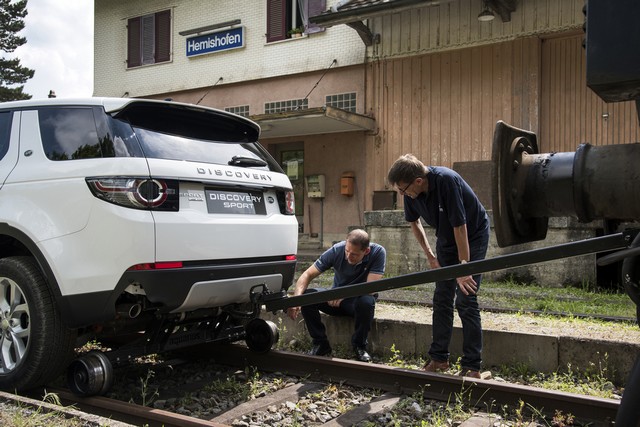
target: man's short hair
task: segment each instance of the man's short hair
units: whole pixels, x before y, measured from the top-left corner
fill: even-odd
[[[361,229],[354,229],[348,233],[347,237],[347,241],[352,244],[358,246],[364,250],[368,248],[370,244],[369,236],[367,232]]]
[[[400,182],[405,183],[410,183],[418,177],[424,177],[426,173],[426,169],[424,164],[412,154],[405,154],[401,156],[394,162],[389,170],[387,178],[388,183],[392,186]]]

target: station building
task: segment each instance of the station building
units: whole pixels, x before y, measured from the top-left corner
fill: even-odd
[[[617,144],[639,141],[640,133],[635,105],[630,102],[606,104],[586,86],[583,0],[123,0],[95,0],[95,69],[94,96],[135,97],[172,100],[224,109],[256,120],[262,127],[261,142],[281,164],[294,185],[300,238],[325,247],[343,238],[349,226],[364,225],[365,211],[401,209],[401,202],[385,181],[388,166],[400,155],[411,151],[427,164],[448,166],[464,174],[487,207],[491,208],[489,175],[494,125],[499,120],[537,133],[541,152],[573,152],[580,143]]]

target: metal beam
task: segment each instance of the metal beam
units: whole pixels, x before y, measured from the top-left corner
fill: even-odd
[[[292,307],[309,305],[339,299],[346,298],[415,285],[440,281],[465,276],[522,266],[559,259],[626,248],[631,244],[633,233],[628,231],[607,236],[592,238],[569,243],[481,260],[425,271],[375,281],[329,289],[325,291],[275,299],[266,298],[262,301],[267,311],[276,311]]]

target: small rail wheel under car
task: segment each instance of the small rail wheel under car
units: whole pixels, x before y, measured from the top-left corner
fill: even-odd
[[[104,395],[108,392],[113,382],[113,368],[111,363],[104,353],[97,351],[91,351],[73,361],[69,366],[67,373],[67,380],[69,389],[76,394],[82,396]]]
[[[273,322],[258,318],[253,318],[246,326],[246,334],[245,341],[249,349],[257,353],[266,353],[279,341],[279,332],[277,327]]]

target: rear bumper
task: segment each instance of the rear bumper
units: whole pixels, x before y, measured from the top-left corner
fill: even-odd
[[[244,260],[233,263],[209,265],[186,265],[181,268],[155,270],[125,271],[114,291],[73,295],[64,297],[63,305],[74,309],[67,311],[70,315],[67,319],[69,327],[80,327],[111,320],[116,316],[116,300],[128,286],[135,284],[143,288],[149,301],[162,313],[172,313],[187,312],[202,308],[221,307],[226,305],[250,301],[250,292],[253,287],[260,287],[255,291],[260,293],[262,284],[274,293],[289,288],[293,281],[297,261],[286,261],[277,256],[268,259],[254,260]]]

